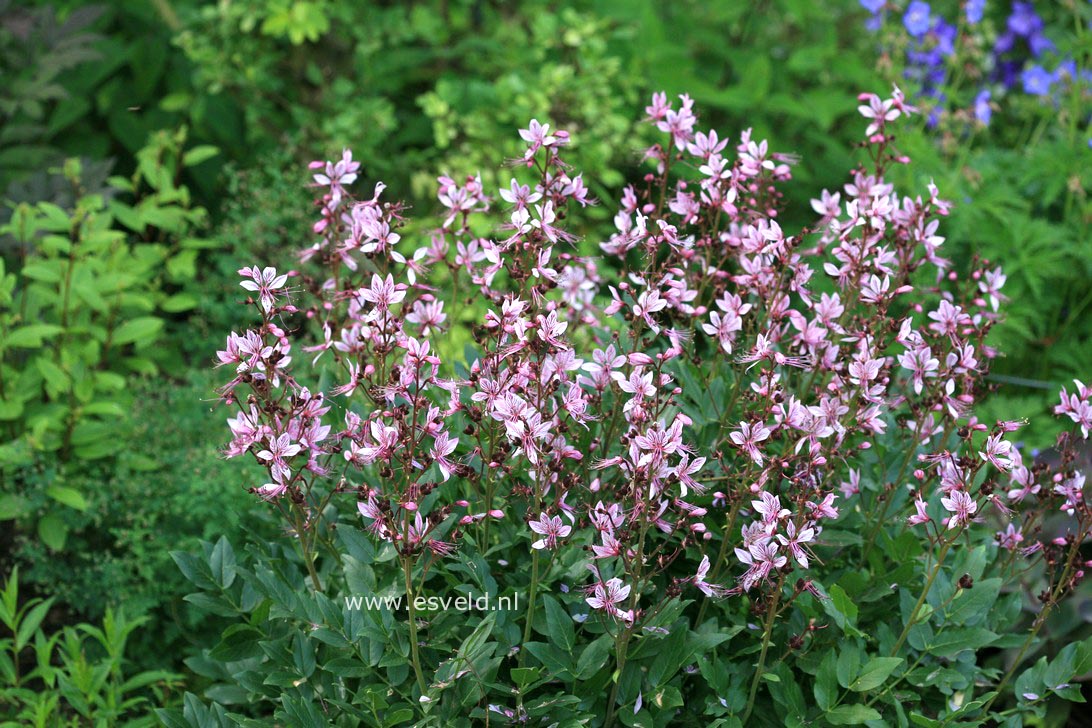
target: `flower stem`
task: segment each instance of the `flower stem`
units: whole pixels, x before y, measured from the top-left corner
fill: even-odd
[[[411,574],[410,556],[403,556],[402,560],[408,613],[408,620],[411,645],[411,658],[418,686],[423,697],[426,693],[426,684],[424,679],[420,661],[416,617],[416,610],[414,604],[414,598]]]
[[[616,643],[616,649],[618,669],[618,676],[613,685],[609,696],[607,717],[605,723],[605,728],[611,728],[615,720],[617,698],[623,671],[625,666],[629,640],[631,635],[631,629],[627,625],[624,629],[619,639]]]
[[[781,597],[781,592],[784,576],[780,577],[769,606],[763,636],[762,648],[754,677],[751,684],[748,701],[741,721],[745,726],[753,710],[759,684],[763,675],[774,621],[778,612],[777,608]]]
[[[1043,609],[1037,617],[1019,652],[995,690],[995,694],[982,708],[984,715],[1000,695],[1011,679],[1022,662],[1031,645],[1060,597],[1068,582],[1074,567],[1075,558],[1079,553],[1080,542],[1072,545],[1066,566],[1058,583],[1051,595],[1050,600],[1044,605]]]
[[[944,543],[937,555],[937,561],[927,580],[920,596],[912,611],[905,626],[891,651],[890,656],[895,657],[904,644],[910,630],[916,623],[918,615],[939,572],[942,567],[944,558],[955,539],[954,538]]]
[[[294,515],[296,532],[300,545],[304,562],[312,582],[313,587],[316,592],[322,592],[322,585],[314,564],[314,541],[308,542],[305,516],[301,514],[298,510]]]

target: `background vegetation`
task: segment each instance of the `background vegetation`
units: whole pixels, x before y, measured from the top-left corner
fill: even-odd
[[[1060,81],[1047,96],[1001,81],[991,50],[1006,30],[1013,5],[989,1],[983,21],[966,34],[976,40],[941,58],[940,95],[915,70],[914,45],[894,11],[876,20],[865,3],[770,0],[761,4],[647,0],[344,2],[336,0],[121,0],[103,3],[0,1],[0,380],[0,571],[10,576],[11,658],[0,658],[0,676],[21,675],[0,690],[0,721],[80,715],[111,721],[146,715],[146,706],[180,700],[179,684],[197,694],[214,679],[198,655],[220,634],[219,618],[182,601],[189,588],[167,554],[227,534],[273,534],[247,486],[208,443],[214,395],[208,365],[232,322],[227,310],[238,295],[236,268],[266,261],[287,266],[309,235],[307,162],[353,147],[366,187],[381,179],[416,208],[432,211],[437,174],[496,169],[520,151],[513,131],[534,116],[573,133],[571,159],[597,198],[611,199],[639,161],[632,153],[646,134],[634,112],[653,89],[693,95],[707,125],[737,133],[745,127],[806,159],[789,189],[790,209],[806,211],[816,189],[837,189],[851,164],[856,94],[900,83],[916,101],[934,110],[898,141],[916,161],[917,188],[931,177],[956,206],[944,230],[946,255],[960,259],[981,256],[1005,265],[1008,320],[993,333],[1006,358],[994,366],[997,416],[1034,418],[1049,411],[1059,384],[1088,375],[1092,333],[1092,162],[1089,84]],[[1088,2],[1034,3],[1058,59],[1089,69]],[[102,663],[101,677],[79,683],[75,662],[81,650]],[[611,224],[606,206],[587,215],[590,244]],[[1055,432],[1039,424],[1024,433],[1031,447],[1049,446]],[[964,8],[956,1],[934,3],[934,11],[956,22]],[[991,90],[989,124],[974,115],[983,88]],[[64,674],[33,672],[34,648]],[[18,608],[24,608],[29,629],[12,625]]]

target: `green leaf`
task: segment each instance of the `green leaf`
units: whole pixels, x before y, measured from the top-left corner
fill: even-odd
[[[847,642],[843,647],[837,658],[836,667],[836,674],[839,685],[846,688],[855,680],[858,674],[860,666],[860,649],[855,642]]]
[[[14,644],[16,653],[31,642],[31,639],[45,617],[53,602],[52,598],[34,605],[23,617],[16,635]]]
[[[996,577],[975,583],[972,589],[964,590],[955,598],[946,614],[945,623],[951,623],[955,625],[973,624],[981,621],[987,617],[990,608],[997,600],[1002,584],[1002,578]]]
[[[895,657],[874,657],[867,662],[849,688],[857,692],[864,692],[875,688],[884,683],[888,676],[903,662],[903,658]]]
[[[24,405],[22,401],[17,400],[11,401],[0,399],[0,421],[8,421],[20,419],[24,411]]]
[[[112,341],[117,345],[122,345],[131,343],[146,344],[151,342],[162,328],[164,321],[155,317],[140,317],[127,321],[115,330]]]
[[[997,634],[987,629],[978,627],[965,627],[945,630],[935,635],[924,648],[929,653],[943,657],[951,657],[962,651],[970,649],[978,649],[988,645],[998,638]]]
[[[388,728],[393,728],[396,726],[402,726],[412,723],[414,716],[414,711],[409,708],[402,708],[391,711],[386,717],[384,725]]]
[[[823,711],[827,710],[837,701],[839,687],[836,672],[836,658],[833,651],[828,651],[821,664],[817,673],[813,691],[817,704]]]
[[[571,680],[571,656],[560,650],[556,645],[537,642],[529,642],[523,648],[541,663],[554,676],[564,680]]]
[[[188,293],[178,293],[167,298],[161,303],[160,308],[164,311],[170,313],[175,313],[190,310],[196,307],[199,301],[196,296]]]
[[[224,662],[235,662],[245,659],[258,656],[262,654],[259,641],[263,636],[259,630],[247,624],[236,624],[230,626],[224,631],[220,643],[210,651],[209,656],[216,660]]]
[[[220,154],[217,147],[209,145],[199,145],[185,152],[182,159],[183,165],[188,167],[197,165]]]
[[[186,578],[198,588],[208,590],[218,590],[218,586],[213,579],[208,566],[204,561],[193,554],[181,551],[171,551],[170,555]]]
[[[78,491],[72,488],[58,485],[52,485],[47,488],[46,495],[61,503],[82,512],[87,510],[88,504],[83,495]]]
[[[54,397],[61,393],[70,391],[71,379],[68,374],[55,363],[43,355],[35,358],[35,364],[46,383],[47,391]]]
[[[27,515],[31,510],[28,502],[24,497],[12,494],[0,495],[0,521],[13,520]]]
[[[37,526],[37,530],[39,537],[46,546],[55,551],[63,549],[68,533],[68,527],[58,515],[51,513],[42,517],[39,521]]]
[[[543,668],[513,668],[511,672],[512,678],[517,686],[523,689],[537,681],[543,675]]]
[[[490,612],[486,617],[482,619],[471,634],[463,641],[458,651],[459,656],[469,661],[476,659],[482,651],[490,649],[487,641],[491,634],[496,621],[496,612]]]
[[[602,668],[613,647],[613,642],[608,635],[603,635],[585,647],[577,661],[576,676],[583,680],[589,679]]]
[[[826,713],[826,718],[832,725],[859,725],[871,720],[878,720],[882,717],[880,713],[873,708],[869,708],[862,704],[857,704],[853,705],[841,705],[831,710]]]
[[[316,660],[314,646],[302,633],[297,633],[293,639],[293,660],[296,671],[304,678],[309,678],[314,672],[316,665]]]
[[[858,614],[858,609],[841,586],[834,584],[828,591],[830,599],[822,601],[825,610],[835,621],[838,626],[848,635],[855,636],[861,634],[856,628],[856,621]]]
[[[58,283],[61,279],[61,272],[59,264],[52,262],[38,262],[36,263],[29,263],[20,270],[21,275],[26,278],[46,283]]]
[[[236,574],[235,567],[236,561],[232,547],[225,537],[221,536],[213,548],[209,558],[209,569],[215,582],[223,589],[229,588],[234,581]]]
[[[40,347],[45,339],[51,338],[63,331],[62,327],[50,324],[35,324],[16,328],[4,337],[2,343],[7,347],[36,348]]]
[[[575,632],[572,618],[564,608],[553,597],[546,595],[543,600],[545,605],[546,617],[549,638],[565,652],[571,654],[575,643]]]

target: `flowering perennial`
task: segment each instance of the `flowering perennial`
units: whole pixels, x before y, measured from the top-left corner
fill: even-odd
[[[799,231],[783,229],[781,192],[797,161],[744,131],[734,142],[700,126],[692,98],[655,94],[645,112],[664,140],[643,151],[651,171],[622,191],[608,235],[588,238],[575,222],[585,206],[602,205],[563,158],[571,137],[534,119],[518,133],[527,144],[509,184],[489,191],[478,176],[438,178],[439,217],[432,228],[409,223],[404,205],[387,199],[382,182],[360,197],[350,191],[361,170],[347,150],[338,162],[315,162],[315,240],[298,254],[299,267],[283,273],[256,265],[239,270],[257,324],[231,336],[217,358],[231,373],[221,398],[234,409],[228,457],[251,455],[267,475],[253,491],[283,512],[299,540],[316,589],[321,589],[319,555],[329,528],[359,526],[399,555],[410,592],[414,569],[449,559],[468,543],[486,554],[504,524],[516,522],[530,565],[527,637],[539,594],[574,553],[585,577],[573,608],[612,633],[620,670],[630,645],[673,598],[744,600],[764,622],[763,648],[744,714],[751,711],[774,625],[804,599],[826,600],[824,560],[847,549],[865,561],[884,545],[878,535],[893,522],[932,552],[936,569],[965,533],[980,532],[1023,560],[1008,562],[1012,579],[1044,563],[1050,604],[1072,589],[1084,572],[1076,550],[1092,523],[1072,457],[1055,470],[1031,463],[1010,438],[1019,422],[983,423],[975,414],[995,351],[988,342],[1004,302],[1004,273],[991,261],[975,259],[965,271],[946,258],[941,223],[950,207],[933,185],[915,194],[895,189],[886,172],[910,161],[892,146],[892,126],[917,111],[897,89],[887,98],[865,93],[859,100],[867,164],[853,170],[842,190],[823,190],[812,203],[815,223]],[[1092,428],[1092,390],[1078,382],[1056,409],[1080,433],[1061,436],[1063,453]],[[905,26],[916,37],[934,26],[928,6],[917,1],[906,11]],[[1058,511],[1069,519],[1061,537],[1046,537],[1042,518]],[[888,636],[896,656],[922,614],[923,592],[901,637]],[[412,620],[414,666],[422,696],[426,689]],[[817,633],[814,629],[789,641],[798,650]]]

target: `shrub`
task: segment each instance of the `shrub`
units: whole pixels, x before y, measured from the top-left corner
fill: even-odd
[[[81,624],[49,634],[42,628],[53,601],[33,599],[19,602],[18,570],[13,570],[0,593],[0,621],[6,632],[0,639],[0,718],[4,725],[52,726],[66,724],[145,726],[153,724],[148,706],[170,704],[171,688],[178,684],[178,676],[162,671],[135,672],[130,670],[125,653],[128,639],[144,620],[128,620],[121,611],[108,610],[101,628],[88,624]],[[28,653],[34,653],[29,671],[25,664]]]
[[[866,159],[840,192],[825,191],[811,203],[819,220],[793,235],[782,229],[782,188],[796,161],[743,133],[731,159],[716,132],[698,132],[691,98],[674,107],[659,93],[645,111],[667,139],[645,150],[653,170],[624,190],[613,233],[596,259],[571,254],[570,221],[595,200],[561,156],[570,136],[534,120],[519,133],[528,145],[517,178],[501,188],[502,216],[477,177],[440,178],[441,221],[414,253],[402,246],[404,207],[375,193],[350,196],[360,170],[347,151],[339,161],[313,164],[321,212],[299,273],[252,266],[239,271],[261,326],[230,335],[218,361],[234,371],[221,397],[236,408],[227,454],[254,462],[265,475],[252,490],[283,517],[292,541],[253,544],[239,557],[226,539],[175,559],[198,591],[189,601],[237,620],[192,668],[216,680],[211,708],[190,697],[188,713],[162,712],[170,724],[247,722],[221,705],[302,725],[430,723],[584,721],[649,725],[699,718],[717,725],[999,720],[1015,725],[1057,698],[1081,700],[1071,681],[1090,667],[1092,642],[1081,642],[1021,670],[1049,616],[1083,578],[1082,543],[1092,522],[1073,448],[1092,424],[1092,392],[1080,382],[1055,410],[1079,430],[1059,436],[1060,464],[1034,464],[1009,438],[1020,422],[982,423],[973,412],[985,393],[1004,276],[975,258],[963,272],[944,257],[939,224],[950,208],[933,186],[921,197],[902,195],[885,179],[908,159],[892,145],[894,121],[915,111],[897,90],[890,99],[862,95]],[[520,599],[476,617],[437,607],[458,594]],[[438,354],[461,328],[470,332],[463,363]],[[481,321],[461,307],[475,298],[489,309]],[[1032,614],[1023,594],[1040,594]]]
[[[193,235],[205,222],[205,210],[192,204],[188,190],[177,181],[182,170],[215,150],[199,147],[184,153],[185,132],[157,135],[139,154],[138,168],[130,178],[111,178],[115,198],[83,192],[80,162],[70,159],[64,171],[78,199],[70,212],[50,202],[17,204],[9,223],[0,228],[0,235],[11,240],[13,249],[0,259],[0,433],[0,473],[4,474],[0,502],[0,520],[29,520],[44,543],[54,549],[62,548],[67,531],[64,519],[52,510],[34,519],[20,479],[13,471],[45,453],[59,463],[112,457],[125,447],[133,376],[157,374],[161,364],[171,364],[178,348],[161,346],[168,317],[192,308],[198,300],[186,287],[195,278],[198,252],[210,243]],[[44,491],[54,502],[83,510],[87,494],[54,484]]]
[[[54,612],[68,620],[101,620],[108,607],[148,621],[132,639],[135,663],[143,668],[181,669],[183,660],[209,631],[218,633],[222,625],[183,607],[186,582],[169,557],[171,549],[195,550],[201,539],[215,539],[224,534],[268,537],[276,532],[263,515],[243,508],[247,501],[241,464],[224,464],[213,445],[202,439],[209,411],[208,392],[213,383],[210,374],[198,373],[181,383],[165,383],[158,378],[143,380],[133,386],[132,423],[123,438],[136,446],[112,459],[68,465],[43,457],[13,473],[31,519],[53,512],[63,525],[66,536],[63,544],[42,542],[29,528],[6,532],[3,551],[21,567],[24,590],[54,598]],[[50,493],[60,490],[81,496],[81,508],[52,509]]]

